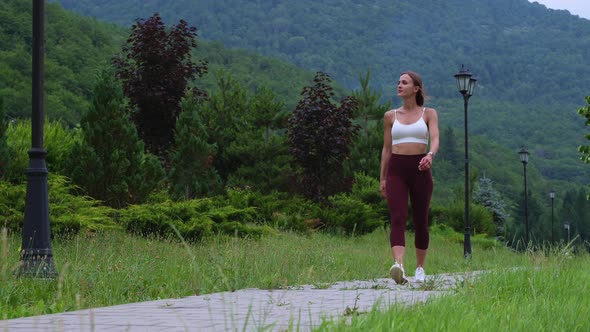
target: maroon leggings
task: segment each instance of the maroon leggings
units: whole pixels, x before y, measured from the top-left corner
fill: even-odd
[[[390,242],[391,246],[405,246],[405,233],[408,210],[408,194],[411,201],[413,219],[413,223],[415,231],[415,247],[418,249],[427,249],[429,244],[428,217],[428,213],[433,187],[433,183],[430,170],[424,171],[417,170],[420,160],[426,155],[404,155],[392,154],[389,160],[388,165],[386,185],[387,201],[390,213],[390,221],[391,225]]]

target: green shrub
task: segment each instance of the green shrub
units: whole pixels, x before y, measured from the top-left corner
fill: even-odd
[[[252,207],[239,208],[226,204],[219,198],[204,198],[178,202],[166,201],[166,202],[147,205],[134,205],[117,212],[117,218],[127,231],[145,236],[154,235],[166,238],[175,238],[179,236],[188,241],[194,241],[218,232],[226,234],[244,236],[256,236],[269,233],[271,229],[267,226],[255,225],[256,217],[256,209]]]
[[[431,236],[440,236],[444,238],[453,242],[462,244],[464,241],[464,231],[459,232],[453,229],[449,226],[441,223],[437,223],[430,227],[430,232]],[[502,243],[498,241],[494,238],[490,238],[487,234],[477,234],[473,236],[472,235],[471,240],[472,244],[476,244],[484,249],[490,249],[496,247],[505,247]]]
[[[368,233],[374,230],[383,224],[383,220],[372,207],[360,201],[345,194],[337,194],[329,198],[330,207],[319,211],[320,218],[325,224],[328,230],[338,233],[343,233],[347,235],[362,234]]]
[[[432,206],[430,212],[430,216],[431,224],[445,224],[449,226],[457,232],[463,233],[465,227],[464,212],[464,203],[460,201],[457,201],[447,207],[439,206]],[[470,229],[472,234],[481,234],[489,236],[494,236],[496,227],[493,222],[493,218],[491,212],[483,206],[475,204],[470,204],[469,212],[470,214]]]
[[[96,231],[111,228],[121,228],[112,220],[113,209],[100,205],[100,202],[88,197],[73,195],[74,188],[64,176],[49,174],[48,180],[49,216],[51,227],[52,236],[60,236],[74,234],[83,230]],[[4,220],[4,225],[13,232],[21,232],[23,225],[26,190],[26,184],[13,185],[0,180],[0,214]]]
[[[385,219],[389,219],[389,213],[386,199],[380,194],[380,184],[378,180],[362,173],[354,173],[354,180],[350,196],[369,205],[381,216]]]
[[[4,181],[0,181],[0,215],[2,219],[2,226],[6,226],[9,230],[16,231],[21,229],[22,221],[24,217],[26,189],[26,185],[23,184],[19,185],[12,185],[9,183]]]
[[[31,148],[31,123],[30,119],[23,119],[10,123],[6,131],[6,136],[10,154],[10,161],[4,175],[4,180],[14,183],[23,183],[26,179],[26,169],[28,168],[29,160],[28,152]],[[54,121],[44,121],[44,147],[47,151],[46,162],[47,168],[50,173],[56,173],[64,175],[65,163],[72,149],[75,142],[80,141],[76,132],[66,129],[60,122]]]
[[[165,175],[164,169],[156,156],[144,152],[144,145],[138,135],[137,129],[131,120],[120,84],[109,71],[102,71],[98,76],[94,87],[91,106],[81,119],[80,140],[73,145],[66,164],[67,174],[86,194],[102,201],[107,205],[117,209],[131,204],[143,203],[151,191],[159,187]]]

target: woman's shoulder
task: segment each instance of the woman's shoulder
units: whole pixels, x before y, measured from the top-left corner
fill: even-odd
[[[385,118],[393,116],[396,110],[397,109],[391,109],[387,111],[384,114],[384,116]]]
[[[395,109],[391,109],[391,110],[385,112],[384,115],[384,124],[388,125],[392,125],[394,117]]]
[[[434,108],[428,107],[424,107],[425,111],[425,114],[428,115],[432,115],[437,116],[437,112]]]
[[[424,117],[423,117],[426,122],[429,123],[432,121],[438,122],[438,116],[437,111],[433,108],[425,107],[425,113]]]

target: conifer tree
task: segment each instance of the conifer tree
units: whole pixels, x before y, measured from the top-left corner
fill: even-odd
[[[588,193],[582,188],[578,190],[572,189],[567,191],[564,196],[562,203],[557,214],[557,220],[561,221],[560,225],[556,225],[556,229],[563,229],[563,224],[565,223],[569,224],[571,236],[570,238],[572,239],[579,234],[581,242],[590,240],[590,219],[588,219],[590,212],[589,208],[590,204],[586,198]]]
[[[288,191],[291,174],[290,159],[286,136],[280,133],[282,122],[288,114],[284,109],[284,104],[276,99],[275,95],[269,88],[261,87],[254,97],[249,99],[248,118],[252,125],[241,126],[240,131],[236,134],[236,138],[227,149],[227,156],[239,166],[228,176],[227,186],[249,187],[254,190],[267,193],[275,190],[282,191]]]
[[[346,166],[348,175],[360,172],[371,176],[375,178],[379,177],[381,158],[381,150],[383,143],[383,124],[382,120],[385,112],[389,110],[390,106],[389,102],[382,104],[380,102],[382,94],[374,90],[369,87],[370,72],[368,69],[365,76],[359,75],[359,81],[362,89],[353,92],[353,97],[356,102],[355,106],[353,110],[353,114],[357,123],[362,123],[362,135],[355,136],[354,143],[351,148],[351,157]]]
[[[269,88],[262,86],[257,92],[250,102],[250,109],[252,114],[254,127],[264,129],[264,142],[267,143],[269,142],[272,130],[281,127],[282,120],[286,118],[288,113],[284,109],[284,103],[276,99],[276,95]]]
[[[369,135],[369,120],[377,120],[383,118],[385,112],[389,109],[390,105],[389,103],[384,104],[380,104],[380,100],[383,94],[374,90],[369,87],[369,82],[371,74],[369,69],[364,76],[359,75],[359,81],[361,86],[361,90],[354,91],[353,96],[356,102],[356,105],[353,110],[355,118],[360,119],[363,124],[362,127],[363,137],[367,138]]]
[[[513,222],[512,229],[518,230],[508,235],[522,242],[525,238],[526,224],[526,216],[528,211],[529,241],[536,243],[542,243],[542,241],[550,237],[550,228],[543,221],[541,217],[543,210],[542,205],[536,193],[532,192],[530,188],[528,188],[526,205],[525,209],[525,196],[524,189],[521,193],[521,199],[517,200],[513,216]]]
[[[448,125],[445,129],[443,134],[441,134],[441,148],[437,155],[437,160],[447,160],[453,165],[457,167],[461,164],[462,159],[459,153],[456,137],[453,128]]]
[[[188,98],[183,101],[182,106],[183,110],[180,115],[177,122],[175,132],[175,148],[171,156],[172,166],[169,176],[170,187],[169,189],[172,196],[178,199],[182,198],[187,199],[216,194],[222,189],[221,179],[212,164],[212,160],[216,150],[216,146],[207,142],[207,133],[198,111],[200,106],[199,102],[193,98]]]
[[[227,150],[231,144],[235,141],[240,133],[247,132],[253,124],[250,112],[248,96],[245,90],[233,79],[231,75],[227,75],[222,71],[216,74],[217,82],[217,89],[216,93],[212,94],[204,104],[200,111],[208,136],[208,142],[217,146],[217,152],[213,159],[213,165],[225,183],[227,177],[239,167],[239,161],[235,160],[228,154]]]
[[[499,236],[504,234],[504,228],[509,216],[506,211],[506,207],[504,202],[501,198],[499,193],[493,188],[493,180],[484,176],[479,178],[479,181],[473,193],[473,199],[474,203],[481,205],[491,211],[494,223],[496,226],[496,235]]]
[[[74,145],[69,165],[69,174],[73,181],[82,188],[92,197],[104,201],[107,205],[117,208],[123,207],[129,204],[143,202],[147,196],[161,181],[164,175],[163,169],[155,156],[144,153],[144,147],[130,118],[125,106],[125,100],[119,83],[109,72],[105,71],[99,75],[93,91],[92,105],[81,121],[81,140]]]

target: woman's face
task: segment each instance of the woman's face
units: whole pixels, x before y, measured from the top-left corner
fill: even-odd
[[[398,96],[402,98],[414,96],[418,91],[419,87],[415,86],[413,81],[411,77],[407,74],[404,74],[400,76],[397,87],[397,92]]]

